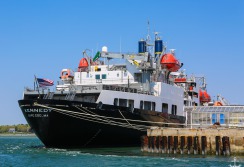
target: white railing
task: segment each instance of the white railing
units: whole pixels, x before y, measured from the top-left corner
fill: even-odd
[[[243,128],[244,126],[244,106],[199,106],[195,107],[185,107],[185,111],[187,116],[187,126],[194,127],[210,127],[215,123],[220,123],[220,127],[225,127],[229,128],[236,127]]]
[[[98,83],[105,84],[128,84],[135,83],[134,80],[135,79],[129,79],[129,82],[128,79],[83,79],[79,84],[83,85],[92,84],[100,84]]]

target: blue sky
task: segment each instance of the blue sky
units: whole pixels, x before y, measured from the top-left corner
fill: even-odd
[[[177,56],[184,64],[183,69],[186,69],[187,74],[203,75],[207,78],[208,90],[212,97],[220,94],[232,103],[239,104],[244,104],[244,87],[243,89],[244,77],[243,71],[244,65],[244,1],[240,0],[157,0],[150,1],[142,0],[91,0],[87,1],[75,0],[70,1],[66,0],[54,0],[50,1],[44,0],[2,0],[0,3],[0,55],[1,59],[0,64],[1,75],[0,90],[0,125],[26,123],[26,122],[18,106],[17,100],[21,99],[23,95],[23,90],[25,86],[33,87],[33,76],[43,77],[58,81],[60,72],[63,68],[77,68],[79,61],[82,57],[81,52],[88,48],[95,51],[100,50],[102,46],[106,45],[109,51],[120,51],[120,40],[122,52],[137,52],[137,41],[142,38],[147,34],[147,21],[150,20],[150,27],[151,31],[158,31],[165,42],[167,42],[168,49],[172,48],[176,49]]]

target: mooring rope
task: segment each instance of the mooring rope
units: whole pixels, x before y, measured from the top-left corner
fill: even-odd
[[[120,111],[119,111],[123,118],[108,117],[99,115],[94,113],[91,111],[83,107],[82,107],[83,109],[80,108],[76,106],[74,106],[82,112],[84,112],[85,113],[81,113],[67,110],[63,109],[56,108],[43,105],[36,103],[34,103],[34,105],[46,108],[52,109],[57,112],[73,117],[80,119],[86,120],[87,121],[99,123],[112,125],[117,126],[119,126],[127,128],[131,128],[143,131],[147,131],[145,130],[148,129],[152,126],[148,126],[139,124],[131,124],[130,122],[148,123],[159,124],[168,124],[179,125],[183,125],[185,124],[173,123],[157,122],[138,120],[126,119]],[[116,121],[111,120],[111,119],[123,121],[125,121],[128,123],[124,123]],[[88,111],[93,114],[89,114],[88,112],[85,112]],[[86,111],[84,111],[85,109]]]
[[[178,123],[170,123],[160,122],[148,121],[138,120],[126,119],[133,122],[147,123],[160,124],[165,124],[172,125],[170,124],[175,125],[184,125],[186,124]],[[111,117],[109,117],[98,115],[97,115],[97,117],[106,118],[121,120],[124,120],[120,118]],[[45,106],[46,105],[42,105],[35,103],[38,107],[39,106],[52,109],[54,109],[61,110],[63,109],[59,109],[56,108]],[[79,114],[94,116],[90,114],[89,114],[81,113]],[[74,111],[62,110],[67,112],[72,112]]]
[[[132,127],[133,127],[129,122],[124,116],[121,112],[122,111],[118,110],[121,115],[128,124]]]
[[[131,126],[126,123],[118,122],[111,120],[105,120],[98,118],[97,119],[95,115],[88,114],[88,116],[83,116],[84,113],[78,113],[73,111],[69,111],[46,106],[45,105],[41,105],[36,103],[35,105],[38,106],[52,109],[52,110],[60,113],[65,115],[80,119],[88,121],[93,122],[99,123],[112,125],[119,126],[127,128],[132,128]],[[135,125],[137,130],[146,131],[147,127],[148,129],[149,127],[143,125],[139,125],[133,124],[134,127]],[[97,116],[99,116],[98,114]]]
[[[121,114],[124,119],[132,128],[140,130],[141,129],[139,129],[128,122],[121,112],[120,111],[119,109],[120,114]],[[93,114],[97,116],[99,115],[92,112],[87,109],[86,109],[86,111],[85,111],[80,108],[77,106],[75,106],[76,108],[83,112],[88,113],[86,112],[87,110],[88,111]],[[107,118],[104,119],[110,122],[112,121],[113,120],[111,120]],[[113,121],[113,122],[114,122],[115,121]]]
[[[126,124],[113,121],[110,121],[110,122],[100,119],[88,117],[84,117],[83,115],[83,117],[78,115],[80,113],[75,113],[74,111],[73,115],[71,114],[56,110],[56,109],[53,110],[62,114],[70,116],[76,118],[84,120],[91,122],[106,124],[112,125],[119,126],[127,128],[132,128]]]

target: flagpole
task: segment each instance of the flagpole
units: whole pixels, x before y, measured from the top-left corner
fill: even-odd
[[[36,84],[37,86],[37,90],[40,98],[39,85],[40,84],[38,84],[36,76],[34,74]]]

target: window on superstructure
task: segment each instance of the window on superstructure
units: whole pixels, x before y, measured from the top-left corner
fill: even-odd
[[[152,102],[151,106],[152,104],[152,111],[155,111],[156,106],[155,102]]]
[[[173,115],[177,115],[177,105],[172,105],[171,110],[171,114]]]
[[[96,74],[95,77],[95,79],[100,79],[100,74]]]
[[[129,99],[128,102],[128,107],[130,108],[134,108],[134,100]]]
[[[118,106],[118,98],[114,98],[114,106]]]
[[[144,101],[144,109],[147,110],[151,110],[151,102],[149,101]]]
[[[140,109],[143,109],[143,101],[140,101]]]
[[[168,104],[166,103],[162,103],[162,112],[168,113]]]
[[[127,99],[119,99],[119,106],[127,107]]]
[[[106,79],[106,74],[102,74],[102,79]]]
[[[135,73],[134,76],[134,80],[137,82],[142,82],[142,74],[140,73]]]

